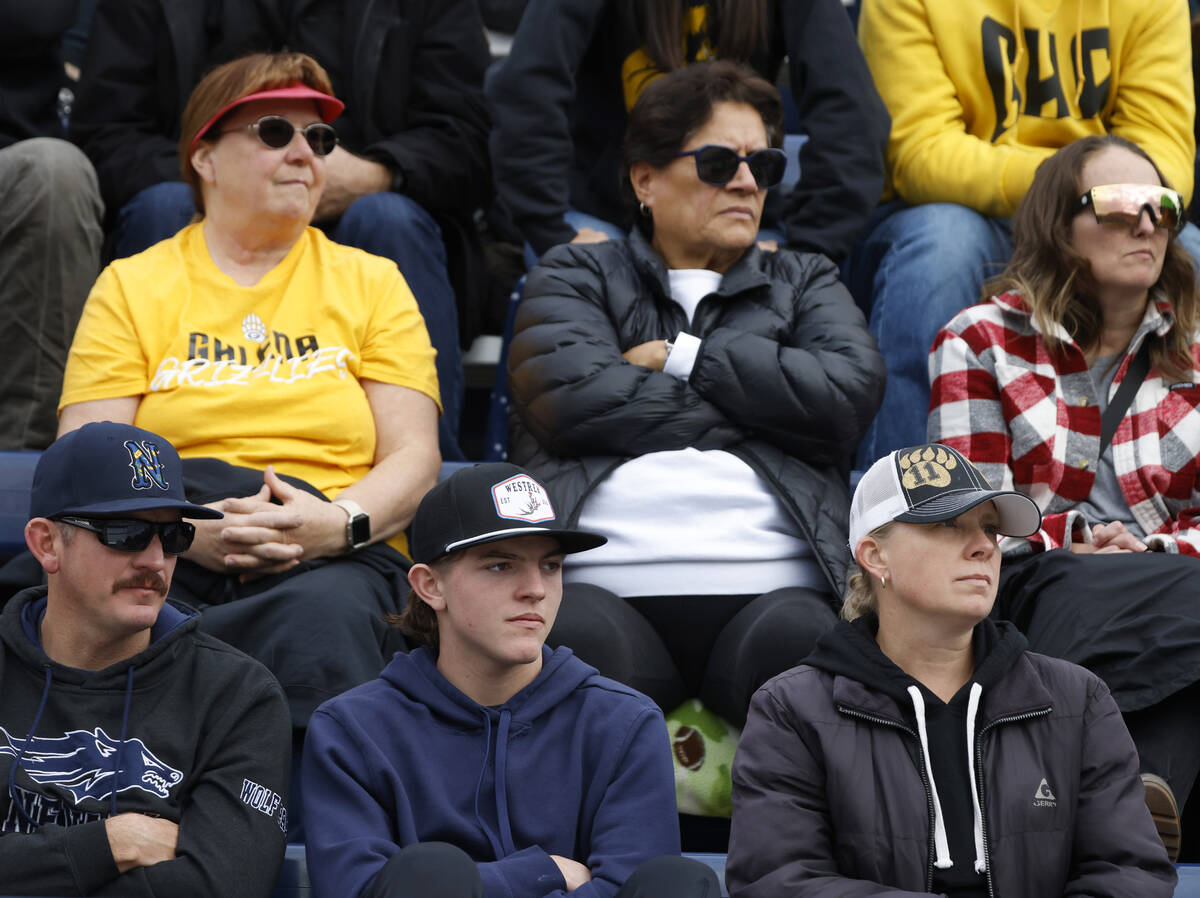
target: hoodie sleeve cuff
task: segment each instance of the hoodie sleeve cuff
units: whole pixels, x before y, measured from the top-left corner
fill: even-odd
[[[680,331],[672,341],[673,345],[663,368],[664,372],[682,380],[688,380],[694,367],[702,340],[692,335]]]
[[[82,894],[90,894],[118,877],[120,873],[112,853],[104,819],[89,823],[67,828],[64,844],[67,857]]]
[[[482,862],[477,865],[484,887],[484,894],[489,896],[496,895],[512,896],[516,898],[538,898],[558,890],[565,890],[566,883],[558,866],[546,851],[535,845],[493,862]]]

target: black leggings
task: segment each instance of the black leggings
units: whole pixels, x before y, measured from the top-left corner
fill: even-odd
[[[1078,663],[1100,676],[1109,687],[1138,749],[1142,772],[1154,773],[1169,781],[1180,807],[1184,805],[1200,770],[1200,610],[1200,560],[1189,556],[1151,552],[1107,555],[1076,554],[1060,549],[1004,563],[994,616],[1013,621],[1027,636],[1031,650]]]
[[[773,676],[799,664],[814,646],[817,639],[837,622],[833,601],[827,594],[800,587],[779,589],[762,595],[736,596],[665,596],[622,599],[599,587],[579,583],[566,585],[562,605],[547,642],[553,646],[565,645],[604,675],[635,688],[650,697],[667,713],[689,698],[699,697],[705,706],[739,728],[744,725],[749,702],[755,690]]]
[[[407,846],[389,859],[364,894],[364,898],[483,898],[483,886],[475,862],[463,851],[447,843],[431,842]],[[711,868],[695,860],[678,856],[664,856],[644,862],[620,888],[614,898],[718,898],[721,893],[720,883]]]

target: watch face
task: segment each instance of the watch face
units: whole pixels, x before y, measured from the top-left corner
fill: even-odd
[[[370,525],[369,516],[365,514],[361,514],[351,518],[348,525],[352,545],[356,546],[366,542],[370,539]]]

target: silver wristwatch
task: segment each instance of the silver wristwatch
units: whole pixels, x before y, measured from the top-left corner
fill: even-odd
[[[344,509],[348,515],[346,527],[346,544],[348,550],[354,550],[367,544],[371,537],[370,518],[358,503],[351,499],[345,498],[334,499],[332,503]]]

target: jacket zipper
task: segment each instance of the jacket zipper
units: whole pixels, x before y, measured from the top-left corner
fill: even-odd
[[[988,723],[976,733],[974,764],[975,762],[977,787],[979,792],[980,822],[989,898],[996,898],[988,842],[985,799],[985,787],[982,764],[982,738],[988,731],[998,725],[1017,722],[1048,715],[1052,708],[1048,706],[1041,710],[999,718]]]
[[[917,742],[918,754],[922,763],[917,764],[919,774],[927,797],[927,814],[930,842],[927,853],[927,877],[926,892],[932,891],[934,870],[934,855],[933,836],[935,828],[935,816],[932,792],[925,770],[924,755],[918,735],[915,731],[899,722],[857,711],[843,705],[838,705],[837,709],[840,713],[880,725],[892,727],[908,734]]]

